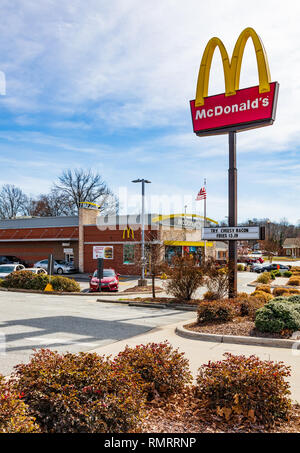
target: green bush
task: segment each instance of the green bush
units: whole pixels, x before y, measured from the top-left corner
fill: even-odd
[[[197,324],[212,323],[222,323],[230,321],[234,319],[234,317],[238,315],[239,310],[237,304],[231,299],[220,299],[222,300],[208,301],[201,301],[198,306],[197,313]]]
[[[34,433],[39,432],[39,427],[35,422],[35,418],[29,415],[28,406],[23,401],[23,393],[18,393],[9,382],[5,381],[4,377],[0,374],[0,433]]]
[[[300,306],[300,295],[291,295],[293,296],[289,296],[287,299],[289,302],[299,304]]]
[[[278,296],[272,299],[272,302],[287,302],[288,300],[287,296],[285,295],[281,295],[283,296]]]
[[[3,279],[0,279],[0,288],[2,285]]]
[[[281,331],[286,330],[295,331],[300,329],[300,313],[297,309],[297,305],[287,301],[280,301],[272,301],[268,303],[263,307],[256,311],[255,324],[256,328],[262,332],[280,333]],[[298,307],[300,310],[300,305]]]
[[[72,279],[60,276],[54,276],[56,277],[51,277],[51,284],[54,290],[54,291],[71,292],[80,292],[80,287],[79,283]]]
[[[44,290],[48,282],[48,276],[44,274],[34,274],[33,272],[26,270],[22,270],[24,271],[19,271],[13,272],[6,277],[2,282],[2,286],[8,288],[30,289],[35,290]]]
[[[2,282],[2,286],[8,288],[29,289],[34,290],[38,290],[43,291],[50,280],[49,276],[45,274],[36,274],[32,272],[27,270],[10,273]],[[51,277],[51,283],[55,291],[70,292],[80,292],[80,285],[74,280],[69,278],[58,276],[54,276],[56,277]]]
[[[226,353],[226,360],[213,362],[200,366],[195,393],[199,401],[199,406],[207,411],[225,418],[228,422],[242,417],[253,422],[258,422],[268,425],[279,419],[287,420],[291,411],[291,405],[289,385],[284,379],[290,375],[290,368],[281,362],[277,363],[265,360],[261,360],[255,356],[237,356]]]
[[[271,276],[272,275],[275,277],[281,277],[281,273],[277,268],[276,270],[272,270],[271,272]]]
[[[94,353],[67,354],[63,355],[47,350],[40,350],[34,354],[29,363],[17,365],[14,377],[16,387],[20,392],[24,392],[24,402],[28,404],[32,415],[36,418],[43,432],[54,433],[123,433],[137,429],[140,421],[145,398],[139,376],[126,366],[117,367],[109,358],[105,358]]]
[[[139,345],[134,348],[126,347],[124,351],[120,352],[116,358],[114,363],[121,368],[126,364],[133,369],[133,372],[139,374],[144,384],[144,390],[147,395],[147,399],[151,400],[157,393],[162,396],[167,396],[182,391],[185,385],[191,382],[192,378],[189,368],[189,364],[188,360],[184,358],[184,354],[177,351],[166,341],[158,344],[152,343],[144,345]]]
[[[237,271],[244,271],[245,269],[245,265],[241,264],[237,264]]]
[[[292,276],[292,272],[290,271],[286,271],[283,273],[283,277],[287,277],[288,278]]]
[[[258,276],[256,281],[260,283],[267,284],[269,284],[271,280],[271,274],[268,272],[264,272]]]

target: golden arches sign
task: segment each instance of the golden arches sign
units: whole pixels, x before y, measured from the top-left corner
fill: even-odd
[[[211,38],[207,44],[202,57],[198,77],[196,95],[195,106],[198,107],[204,105],[204,98],[208,96],[209,77],[212,60],[216,46],[220,50],[224,72],[225,86],[225,96],[233,96],[239,88],[241,65],[245,47],[248,39],[251,38],[255,49],[259,79],[259,93],[269,92],[271,79],[267,56],[262,42],[260,38],[257,34],[254,29],[249,27],[243,30],[239,36],[234,48],[231,60],[229,57],[226,49],[222,41],[216,37]]]
[[[207,217],[202,216],[195,214],[173,214],[169,215],[160,215],[152,219],[152,223],[160,222],[161,221],[168,219],[176,218],[180,217],[184,217],[199,218],[205,220],[205,219],[213,223],[218,224],[218,222],[214,220]]]
[[[133,229],[128,226],[126,227],[128,228],[124,229],[123,234],[123,239],[125,239],[126,233],[127,231],[127,239],[131,238],[130,237],[130,234],[133,240],[134,238],[134,233]]]

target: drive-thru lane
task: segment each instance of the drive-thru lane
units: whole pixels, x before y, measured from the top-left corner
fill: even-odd
[[[6,292],[0,292],[0,373],[7,375],[12,371],[14,365],[28,361],[33,349],[48,348],[62,352],[68,351],[73,352],[86,351],[121,340],[141,334],[145,334],[152,329],[185,320],[190,318],[192,313],[166,309],[128,307],[127,305],[108,303],[100,303],[96,301],[97,297],[87,296],[61,296]]]

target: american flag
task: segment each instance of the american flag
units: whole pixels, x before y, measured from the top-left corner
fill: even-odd
[[[202,187],[198,193],[197,198],[196,196],[196,201],[197,201],[201,200],[206,199],[206,191],[205,187]]]

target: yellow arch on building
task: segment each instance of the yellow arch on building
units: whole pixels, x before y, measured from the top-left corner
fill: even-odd
[[[163,220],[174,218],[185,217],[200,218],[204,220],[208,220],[208,221],[213,223],[218,224],[218,222],[210,218],[195,214],[171,214],[167,215],[160,215],[152,219],[153,224],[154,223],[159,222]]]

